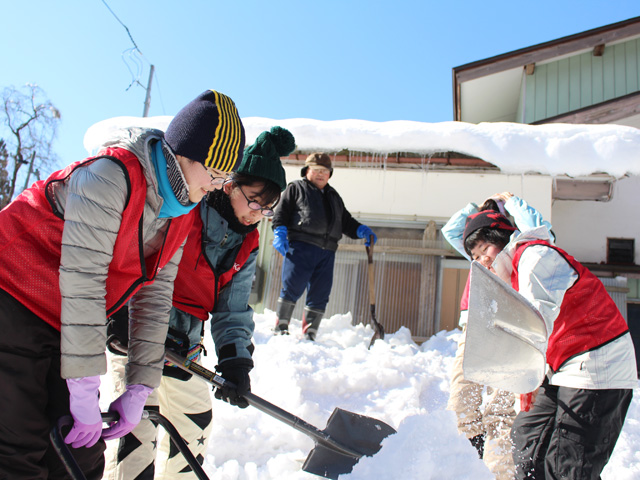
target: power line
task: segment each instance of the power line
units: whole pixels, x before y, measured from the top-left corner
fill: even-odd
[[[144,57],[142,53],[138,47],[130,32],[128,28],[117,16],[106,2],[105,0],[102,0],[103,3],[108,9],[120,24],[123,26],[132,42],[136,50]]]
[[[134,75],[134,73],[125,59],[124,52],[122,57],[124,62],[132,77],[132,80],[126,90],[130,89],[132,85],[136,84],[145,89],[146,95],[144,105],[143,116],[146,117],[148,113],[150,102],[150,95],[153,78],[156,78],[156,83],[158,83],[157,73],[155,73],[155,66],[148,61],[137,45],[129,29],[118,17],[105,0],[102,0],[103,3],[114,17],[122,26],[126,31],[134,47],[135,48],[126,50],[128,53],[128,57],[133,60],[137,67],[137,71]],[[138,59],[134,57],[131,53],[134,49],[140,56],[145,61],[150,65],[150,72],[147,87],[140,83],[139,79],[142,73],[142,69]]]

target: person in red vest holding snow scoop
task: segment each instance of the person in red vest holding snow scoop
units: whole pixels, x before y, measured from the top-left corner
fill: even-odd
[[[252,342],[254,328],[253,309],[248,305],[257,262],[259,241],[258,224],[265,217],[272,217],[274,208],[286,186],[286,175],[279,157],[288,156],[295,148],[295,139],[288,130],[277,126],[260,134],[253,145],[247,148],[239,167],[224,184],[222,190],[212,191],[192,214],[194,221],[187,240],[175,283],[169,326],[170,348],[193,361],[198,361],[203,351],[204,322],[210,318],[211,335],[215,343],[219,374],[238,388],[216,389],[215,396],[241,408],[249,406],[243,395],[251,390],[249,373],[253,366],[252,354],[254,349]],[[206,382],[169,364],[165,366],[160,386],[147,400],[147,407],[161,412],[176,427],[196,458],[202,463],[206,457],[213,416],[209,386]],[[128,455],[107,455],[107,479],[196,479],[195,475],[182,455],[172,454],[169,437],[165,435],[157,444],[157,427],[144,418],[131,434],[121,439],[118,450]],[[113,316],[111,326],[121,342],[127,342],[127,315],[124,309]],[[119,356],[111,356],[116,387],[123,385],[124,363]]]
[[[514,393],[486,385],[486,399],[483,393],[485,386],[464,378],[463,370],[464,354],[466,342],[470,278],[469,274],[460,303],[460,325],[462,332],[458,344],[451,373],[450,394],[447,408],[456,412],[458,430],[460,434],[465,435],[477,450],[480,457],[498,480],[513,480],[515,469],[512,457],[513,445],[510,437],[512,425],[516,417]],[[443,236],[461,255],[470,260],[464,249],[463,238],[465,222],[469,215],[480,211],[491,210],[498,211],[513,218],[516,227],[521,230],[537,227],[543,225],[551,231],[551,224],[543,219],[541,214],[524,200],[508,192],[502,192],[486,199],[480,207],[471,202],[453,215],[442,229]]]
[[[546,327],[546,341],[540,348],[546,359],[547,371],[541,385],[534,393],[531,409],[518,413],[512,429],[517,479],[545,478],[598,479],[612,452],[623,425],[632,397],[632,389],[638,385],[634,348],[626,322],[600,280],[565,251],[553,245],[548,229],[544,226],[516,233],[507,219],[498,212],[487,211],[468,215],[464,232],[464,246],[468,255],[506,281],[538,310]],[[470,307],[469,323],[473,315]],[[489,322],[482,328],[490,328]]]
[[[165,133],[155,129],[129,128],[117,132],[96,156],[75,163],[28,188],[0,212],[0,358],[0,383],[2,387],[2,407],[0,411],[0,470],[5,478],[68,478],[62,464],[49,445],[48,433],[59,417],[70,414],[74,421],[70,430],[62,433],[81,469],[90,480],[103,478],[105,439],[119,438],[130,432],[140,420],[146,398],[160,382],[174,281],[184,244],[194,218],[188,215],[208,192],[220,187],[214,179],[236,169],[244,144],[244,129],[232,99],[210,89],[185,106],[172,120]],[[100,376],[106,373],[106,318],[129,301],[130,338],[125,390],[108,408],[120,415],[104,432],[99,400]]]

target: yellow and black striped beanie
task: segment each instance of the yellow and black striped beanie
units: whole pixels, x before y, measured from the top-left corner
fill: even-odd
[[[244,128],[234,102],[227,96],[213,90],[207,90],[180,110],[167,127],[164,138],[174,154],[183,156],[209,167],[231,173],[237,169],[244,148],[245,140]]]

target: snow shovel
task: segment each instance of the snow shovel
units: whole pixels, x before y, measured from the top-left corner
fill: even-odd
[[[144,410],[141,418],[148,419],[155,423],[162,425],[172,442],[184,457],[196,476],[200,480],[208,480],[209,478],[188,447],[177,430],[169,420],[156,411]],[[67,415],[60,418],[57,423],[50,432],[50,440],[54,449],[57,453],[67,471],[73,480],[85,480],[87,479],[75,460],[63,438],[62,433],[62,427],[73,425],[73,420],[71,416]],[[118,420],[118,414],[114,412],[102,413],[102,420],[106,423],[112,422]]]
[[[368,277],[369,293],[370,305],[371,319],[374,329],[374,334],[371,340],[368,349],[372,346],[377,339],[384,339],[384,328],[377,320],[375,310],[375,274],[373,264],[373,254],[374,238],[372,234],[370,237],[370,246],[365,246],[368,259]]]
[[[532,304],[509,285],[475,260],[471,266],[471,276],[468,317],[463,365],[464,376],[466,380],[516,393],[528,393],[534,391],[543,381],[546,371],[546,343],[547,335],[546,326],[540,313]]]
[[[379,420],[347,411],[336,407],[330,417],[324,430],[320,430],[311,424],[250,392],[243,396],[250,405],[312,438],[315,443],[302,468],[306,472],[334,480],[341,474],[349,473],[362,456],[372,456],[380,450],[382,439],[397,432],[390,426]],[[181,356],[170,349],[166,349],[164,358],[179,368],[201,378],[217,388],[221,388],[229,382],[210,370]],[[115,337],[108,340],[113,348],[125,354],[127,350]]]
[[[249,392],[243,396],[250,405],[303,433],[311,437],[316,445],[309,454],[302,468],[304,471],[330,479],[337,479],[339,475],[349,473],[362,456],[372,456],[381,449],[380,441],[396,432],[392,427],[379,420],[337,408],[332,412],[325,429],[321,430],[288,412]],[[198,364],[181,357],[172,351],[167,349],[166,358],[178,367],[196,375],[219,389],[229,383],[222,377]]]

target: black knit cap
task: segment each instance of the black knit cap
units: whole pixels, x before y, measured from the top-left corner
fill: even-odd
[[[467,238],[474,232],[482,228],[488,228],[504,230],[512,232],[516,230],[516,229],[506,217],[500,213],[493,210],[485,210],[468,216],[467,218],[463,235],[463,241],[466,243]]]
[[[333,171],[331,159],[329,155],[325,153],[311,153],[307,158],[305,162],[305,166],[301,170],[301,177],[305,177],[309,166],[321,166],[329,169],[331,178]]]
[[[278,126],[274,126],[268,131],[264,131],[259,135],[254,143],[245,150],[244,155],[237,172],[243,174],[266,179],[271,181],[278,185],[282,192],[286,187],[286,176],[280,158],[288,155],[295,150],[295,138],[288,130]]]
[[[240,155],[244,148],[245,138],[244,128],[234,102],[227,96],[213,90],[207,90],[180,110],[167,127],[164,138],[174,154],[183,156],[209,167],[228,172],[235,171],[238,167]]]

